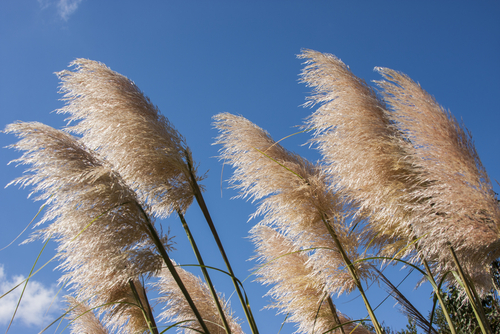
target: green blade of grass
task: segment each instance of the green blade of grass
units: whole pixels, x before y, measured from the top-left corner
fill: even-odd
[[[6,331],[7,334],[12,324],[18,310],[25,291],[27,287],[30,277],[31,277],[34,270],[39,259],[45,248],[50,240],[50,236],[46,241],[44,245],[38,255],[30,271],[29,277],[25,280],[25,282],[24,286],[13,314]]]

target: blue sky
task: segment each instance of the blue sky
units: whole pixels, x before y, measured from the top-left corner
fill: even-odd
[[[221,112],[240,114],[270,132],[276,140],[292,133],[313,110],[301,107],[310,90],[297,80],[303,66],[296,56],[304,48],[335,54],[347,64],[356,75],[368,81],[381,79],[372,69],[377,66],[388,67],[408,74],[467,126],[472,133],[478,152],[492,180],[500,180],[499,158],[495,152],[500,143],[497,127],[500,120],[498,101],[500,90],[500,5],[497,1],[263,1],[175,1],[7,0],[0,3],[0,129],[15,121],[39,121],[58,128],[65,124],[63,116],[50,112],[63,106],[58,93],[58,78],[52,73],[65,69],[75,58],[87,58],[103,62],[112,69],[132,79],[185,137],[202,171],[208,171],[205,197],[238,276],[243,280],[255,264],[248,260],[254,248],[246,237],[248,231],[257,221],[246,222],[255,208],[252,203],[230,199],[236,194],[226,186],[231,170],[216,159],[218,147],[211,145],[217,133],[211,126],[211,116]],[[61,313],[58,296],[50,309],[46,311],[59,287],[56,283],[60,272],[52,270],[56,264],[50,264],[33,278],[33,283],[15,321],[9,333],[37,332]],[[35,216],[41,204],[26,198],[30,191],[10,187],[0,190],[1,221],[0,248],[7,246]],[[18,246],[29,234],[25,233],[9,247],[0,251],[0,288],[2,292],[28,273],[43,245],[39,242]],[[261,310],[269,300],[262,297],[266,290],[250,279],[245,284],[262,333],[278,333],[284,316],[274,316],[274,310]],[[15,136],[0,134],[0,184],[4,185],[22,174],[23,168],[6,164],[20,154],[4,147],[15,142]],[[171,255],[180,263],[194,263],[176,217],[161,222],[176,236],[178,251]],[[430,305],[428,289],[412,290],[419,277],[415,275],[402,285],[425,315]],[[310,138],[304,134],[285,140],[282,145],[313,160],[319,159],[318,153],[302,145]],[[337,302],[338,309],[351,317],[365,317],[360,299],[354,294]],[[395,328],[402,328],[406,322],[389,299],[379,311],[380,317]],[[187,215],[200,241],[208,232],[197,208],[192,207]],[[15,298],[0,301],[0,331],[7,326]],[[202,250],[215,260],[210,264],[222,267],[215,246],[209,241],[202,243]],[[216,287],[228,296],[232,293],[232,285],[222,277],[216,277]],[[54,255],[54,244],[49,244],[40,261],[44,263]],[[382,289],[372,286],[374,305],[383,299]],[[238,303],[235,298],[232,306],[243,319]],[[397,282],[406,272],[393,270]],[[281,333],[293,333],[293,327],[287,324]]]

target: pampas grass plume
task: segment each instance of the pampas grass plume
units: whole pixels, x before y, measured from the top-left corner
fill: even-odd
[[[124,76],[113,71],[101,63],[85,59],[77,59],[71,65],[75,67],[75,71],[66,70],[57,73],[61,81],[61,91],[68,104],[58,112],[69,114],[69,123],[77,122],[67,129],[83,136],[82,139],[88,147],[97,151],[116,168],[127,184],[138,193],[141,202],[148,203],[156,216],[165,217],[176,210],[185,211],[192,201],[193,197],[191,186],[190,172],[196,172],[191,153],[183,137],[139,89],[133,82]]]
[[[408,204],[412,212],[412,225],[418,236],[426,235],[418,242],[422,252],[426,258],[437,262],[436,269],[440,274],[456,269],[449,251],[442,251],[450,246],[455,250],[462,266],[464,266],[478,288],[485,292],[493,287],[488,269],[490,264],[500,256],[500,208],[489,178],[475,149],[470,132],[462,125],[418,84],[402,73],[386,68],[376,68],[386,80],[376,82],[383,90],[383,96],[392,110],[391,119],[401,132],[407,137],[415,168],[421,171],[422,177],[428,181],[425,187],[414,189],[410,195],[414,200]]]
[[[308,255],[287,238],[268,226],[258,224],[250,231],[252,240],[256,246],[256,257],[260,264],[256,273],[259,282],[273,287],[266,293],[276,301],[267,308],[277,308],[279,314],[288,314],[287,322],[297,323],[298,330],[294,333],[324,333],[339,325],[337,319],[342,323],[349,321],[347,317],[337,311],[337,318],[333,314],[326,299],[330,292],[324,290],[326,284],[319,279],[310,266]],[[348,324],[343,327],[345,333],[361,334],[370,332],[362,326],[356,326],[356,324]],[[330,333],[342,333],[339,328]]]
[[[311,257],[311,263],[318,275],[322,275],[327,285],[326,290],[333,293],[351,292],[356,286],[352,278],[345,268],[345,264],[323,221],[327,220],[339,237],[345,250],[352,261],[359,258],[358,250],[361,238],[355,233],[349,234],[350,223],[344,218],[349,215],[350,206],[343,201],[341,196],[330,191],[326,177],[321,168],[290,152],[274,141],[264,130],[242,117],[224,113],[215,116],[215,127],[221,131],[216,143],[222,145],[220,159],[233,166],[235,170],[230,180],[233,187],[241,190],[241,196],[260,201],[259,207],[252,217],[263,215],[262,224],[275,227],[303,248],[316,248]],[[370,273],[361,261],[355,267],[361,279],[369,279]]]
[[[73,289],[78,300],[86,300],[90,307],[101,307],[101,311],[116,308],[113,304],[123,299],[123,294],[130,293],[129,281],[143,275],[153,275],[161,269],[162,260],[155,251],[149,235],[145,217],[134,194],[108,164],[87,148],[76,138],[64,132],[39,123],[19,123],[7,125],[6,133],[14,133],[22,139],[10,147],[26,152],[14,163],[32,165],[27,170],[25,175],[12,182],[24,186],[33,186],[33,193],[39,193],[37,200],[44,200],[48,208],[39,224],[52,221],[50,225],[36,232],[30,240],[40,237],[55,239],[58,244],[58,255],[61,260],[59,267],[64,273],[61,279],[69,288]],[[129,321],[121,316],[121,320],[113,318],[121,326]],[[168,235],[163,240],[167,249],[169,246]]]

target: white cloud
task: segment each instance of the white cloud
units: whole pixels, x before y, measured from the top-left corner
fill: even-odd
[[[59,298],[54,299],[57,293],[56,286],[48,287],[37,281],[31,279],[28,284],[15,317],[15,323],[20,321],[24,324],[30,326],[40,326],[53,319],[47,315],[56,312],[61,313],[59,306]],[[24,284],[19,287],[5,296],[0,301],[0,325],[7,325],[10,321],[21,294]],[[24,280],[26,278],[21,275],[15,276],[9,279],[5,273],[3,265],[0,264],[0,295],[2,295]]]
[[[78,7],[83,0],[37,0],[39,4],[41,9],[44,10],[54,5],[57,7],[57,12],[61,19],[67,21],[72,14],[78,9]]]
[[[59,0],[57,6],[59,15],[60,15],[63,20],[67,21],[70,15],[74,13],[77,9],[79,5],[83,0]]]

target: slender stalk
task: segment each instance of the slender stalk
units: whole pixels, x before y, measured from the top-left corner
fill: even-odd
[[[180,219],[184,228],[191,245],[194,251],[199,264],[206,282],[209,287],[212,297],[216,305],[220,317],[226,331],[226,333],[230,334],[231,331],[222,308],[218,297],[209,275],[201,255],[198,248],[192,235],[185,219],[182,213],[178,210],[177,212]]]
[[[429,321],[430,325],[427,334],[429,334],[431,333],[433,320],[435,314],[436,302],[437,298],[436,295],[434,295],[433,302],[432,310],[431,311]]]
[[[430,314],[429,323],[430,324],[428,334],[430,334],[430,330],[432,329],[432,325],[435,313],[436,306],[438,297],[435,295],[433,297],[432,309]],[[440,291],[441,289],[441,287],[444,282],[446,277],[450,272],[448,272],[442,277],[440,282],[438,286],[437,284],[437,289],[435,290]]]
[[[452,334],[456,334],[456,330],[449,314],[441,295],[440,290],[437,285],[434,279],[434,278],[427,261],[423,258],[422,261],[426,270],[428,278],[430,282],[434,289],[435,295],[438,299],[447,322],[450,330]]]
[[[151,320],[153,325],[154,325],[153,329],[155,332],[156,333],[158,332],[158,328],[154,319],[154,316],[152,312],[152,309],[148,300],[147,297],[146,291],[143,285],[142,288],[143,291],[142,291],[146,301],[146,308],[149,316]]]
[[[483,334],[491,334],[492,332],[483,310],[480,300],[475,291],[475,289],[471,289],[469,281],[466,276],[457,258],[452,246],[449,244],[449,249],[453,257],[454,262],[457,267],[460,278],[463,282],[463,286],[468,297],[471,305],[475,314],[480,327]]]
[[[340,329],[342,333],[343,334],[345,334],[345,332],[338,315],[335,305],[334,305],[330,295],[328,295],[327,299],[329,307],[336,322],[340,325],[341,325]]]
[[[377,334],[383,334],[384,332],[376,317],[372,308],[367,298],[361,283],[355,271],[355,269],[352,263],[345,252],[336,233],[328,222],[325,214],[322,214],[322,221],[324,222],[325,226],[332,237],[341,255],[343,260],[346,265],[349,272],[364,301],[365,305]]]
[[[194,303],[183,283],[161,241],[156,231],[149,218],[140,205],[137,202],[136,204],[143,214],[146,220],[148,229],[157,249],[162,257],[169,270],[193,312],[197,320],[205,333],[207,334],[209,333],[208,329]]]
[[[26,290],[29,280],[32,276],[36,265],[40,257],[51,238],[49,237],[44,244],[35,261],[31,269],[27,279],[25,280],[25,284],[23,288],[20,296],[9,324],[5,333],[7,333],[9,330],[13,322],[24,294]],[[4,295],[0,297],[1,299]]]
[[[148,301],[146,300],[147,305],[143,305],[142,301],[133,281],[129,279],[129,284],[136,300],[138,302],[143,314],[146,321],[151,334],[159,334],[158,329],[154,320],[154,318]],[[146,297],[145,291],[143,289],[144,296]]]
[[[191,180],[191,185],[194,195],[199,206],[202,211],[217,245],[220,253],[224,261],[232,280],[236,291],[241,303],[250,327],[253,334],[258,334],[259,332],[255,320],[251,311],[250,306],[245,300],[231,266],[217,232],[205,202],[200,188],[194,175],[192,165],[188,155],[186,153],[186,158],[188,163],[189,171],[189,176]]]

